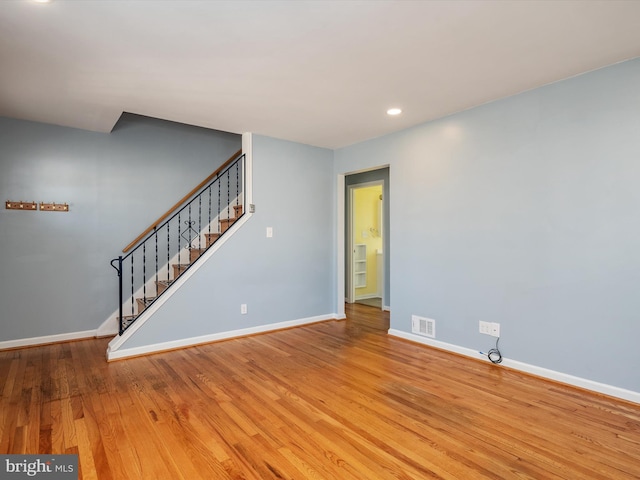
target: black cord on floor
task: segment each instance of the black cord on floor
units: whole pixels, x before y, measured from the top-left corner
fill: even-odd
[[[502,362],[502,356],[498,348],[499,339],[499,336],[496,340],[496,346],[488,351],[487,356],[490,361],[495,364],[498,364]]]

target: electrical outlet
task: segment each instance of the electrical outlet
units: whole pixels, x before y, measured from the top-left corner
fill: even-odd
[[[247,314],[247,304],[241,304],[241,314]]]
[[[500,337],[500,324],[498,323],[491,323],[491,329],[489,334],[494,337]]]
[[[500,337],[500,323],[489,322],[479,321],[479,333],[489,335],[495,337]]]

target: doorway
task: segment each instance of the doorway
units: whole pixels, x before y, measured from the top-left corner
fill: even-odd
[[[348,280],[349,290],[346,297],[348,303],[360,303],[382,309],[384,269],[383,254],[383,216],[383,188],[384,182],[382,180],[348,186],[349,203],[348,220],[348,242],[351,258],[349,263],[350,273]]]
[[[344,202],[343,206],[344,236],[344,277],[344,299],[346,303],[359,303],[375,307],[382,310],[390,310],[389,293],[390,286],[389,277],[389,254],[388,250],[389,228],[389,167],[344,176]]]

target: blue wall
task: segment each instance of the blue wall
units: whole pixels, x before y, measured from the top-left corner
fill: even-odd
[[[478,334],[478,320],[499,322],[502,328],[501,349],[507,358],[635,391],[640,391],[640,347],[640,295],[636,294],[640,280],[640,89],[640,60],[634,60],[547,86],[387,136],[335,151],[336,174],[387,164],[391,165],[391,294],[393,301],[391,328],[409,332],[412,313],[436,319],[438,340],[471,349],[489,349],[492,338]]]
[[[117,307],[117,276],[108,262],[150,224],[241,147],[241,136],[125,114],[110,135],[11,119],[0,118],[0,195],[5,200],[69,202],[70,213],[0,210],[0,264],[4,267],[0,276],[0,341],[11,340],[96,329]]]
[[[271,324],[333,314],[335,310],[333,295],[335,282],[334,257],[334,205],[331,200],[333,189],[333,152],[329,150],[253,135],[253,200],[257,212],[173,295],[160,308],[121,348],[125,349]],[[248,314],[240,314],[240,304],[248,304]],[[273,238],[266,238],[266,227],[273,227]]]

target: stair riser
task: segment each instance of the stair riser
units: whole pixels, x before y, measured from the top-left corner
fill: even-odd
[[[210,234],[205,234],[207,248],[213,244],[220,236],[220,234],[218,233],[212,233]]]
[[[196,259],[204,253],[205,249],[191,249],[190,252],[190,261],[191,263],[195,262]]]
[[[231,219],[226,219],[220,220],[220,227],[221,233],[223,233],[235,222],[236,218],[229,218]]]
[[[146,306],[143,300],[141,299],[136,299],[138,311],[138,315],[142,313],[145,310]]]
[[[172,265],[173,269],[173,276],[174,280],[176,278],[186,270],[187,266],[185,265]]]

